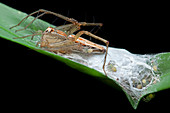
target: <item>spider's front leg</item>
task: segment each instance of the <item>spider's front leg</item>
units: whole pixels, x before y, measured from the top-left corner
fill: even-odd
[[[106,45],[106,51],[104,59],[103,68],[103,70],[106,76],[107,76],[107,74],[105,70],[106,59],[107,57],[108,51],[109,41],[106,40],[102,38],[91,33],[87,31],[80,31],[74,36],[75,40],[76,41],[81,35],[85,34],[92,37],[105,43]]]
[[[78,22],[78,21],[72,18],[69,18],[60,14],[52,12],[47,10],[41,9],[38,10],[28,15],[20,21],[17,25],[10,27],[10,29],[11,29],[18,26],[25,20],[29,17],[37,13],[43,13],[39,15],[35,18],[26,26],[22,29],[19,29],[15,31],[15,32],[19,31],[24,30],[29,26],[37,19],[42,16],[46,14],[51,14],[65,20],[70,22],[74,24],[77,24]]]

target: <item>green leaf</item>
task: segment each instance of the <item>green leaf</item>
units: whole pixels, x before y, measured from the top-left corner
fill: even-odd
[[[169,83],[170,79],[170,53],[159,53],[161,54],[157,54],[154,56],[156,60],[155,62],[158,62],[156,63],[157,67],[157,73],[158,71],[161,76],[160,77],[160,82],[157,81],[157,82],[153,84],[149,87],[147,89],[143,94],[136,105],[135,104],[131,105],[136,109],[139,103],[139,102],[142,98],[143,97],[146,95],[153,93],[155,93],[159,91],[169,89],[170,87],[170,81]]]
[[[32,49],[45,55],[47,55],[55,59],[65,63],[69,66],[87,74],[91,75],[108,84],[118,89],[123,91],[126,95],[134,109],[136,109],[141,99],[146,95],[170,88],[170,53],[162,53],[154,55],[136,55],[129,52],[123,49],[118,49],[109,47],[109,54],[107,60],[106,66],[106,70],[108,73],[108,77],[105,76],[102,70],[102,63],[104,55],[95,55],[89,56],[84,59],[80,59],[70,58],[70,55],[61,56],[48,51],[43,50],[36,46],[36,42],[40,39],[38,37],[33,40],[30,40],[31,37],[26,38],[22,39],[14,39],[14,37],[19,37],[29,35],[38,30],[45,30],[48,26],[54,27],[54,26],[44,21],[39,19],[34,22],[28,29],[15,33],[15,30],[22,28],[28,24],[34,17],[29,17],[24,23],[17,27],[11,30],[9,28],[17,24],[23,18],[27,15],[27,14],[12,8],[0,3],[0,37],[4,38]],[[153,81],[148,84],[147,87],[144,86],[145,82],[142,83],[142,79],[146,78],[149,79],[152,77]],[[135,76],[131,77],[131,73],[143,76],[145,78],[139,78],[140,80],[137,84],[134,77]],[[92,65],[86,65],[77,60],[86,61]],[[140,89],[140,84],[141,82],[144,88]],[[97,69],[95,63],[99,63]],[[147,72],[149,78],[145,77]],[[98,59],[98,62],[92,63]],[[128,73],[131,78],[128,78]],[[132,82],[127,81],[132,79]],[[155,69],[152,67],[156,66]],[[131,88],[130,86],[131,83]]]

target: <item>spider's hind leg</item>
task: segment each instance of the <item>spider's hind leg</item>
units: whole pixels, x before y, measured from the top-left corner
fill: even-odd
[[[107,74],[105,70],[106,59],[107,57],[108,51],[109,41],[106,40],[102,38],[91,33],[87,31],[79,31],[74,37],[76,41],[81,35],[85,34],[92,37],[105,43],[106,45],[106,51],[104,59],[103,68],[103,70],[106,76],[107,76]]]

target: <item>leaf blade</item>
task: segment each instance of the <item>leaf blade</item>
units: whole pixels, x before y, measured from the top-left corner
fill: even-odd
[[[35,44],[29,43],[31,42],[24,39],[23,40],[19,39],[12,39],[15,37],[23,36],[31,34],[28,30],[17,33],[13,32],[16,30],[14,29],[10,30],[9,28],[12,26],[17,24],[22,18],[26,16],[26,14],[19,11],[11,8],[5,5],[0,3],[0,11],[1,9],[0,15],[4,15],[2,16],[0,16],[0,36],[8,40],[18,43],[34,50],[41,53],[49,56],[63,62],[69,66],[85,73],[91,75],[112,86],[116,87],[120,87],[115,81],[107,78],[100,72],[98,72],[98,71],[83,65],[72,61],[68,59],[52,53],[47,51],[41,50],[36,47],[35,48]],[[147,95],[147,94],[156,92],[170,88],[170,85],[168,81],[170,81],[170,53],[162,53],[157,55],[158,58],[157,61],[159,65],[158,64],[158,69],[160,69],[162,74],[160,81],[153,85],[149,87],[145,93],[141,96],[139,101],[137,103],[134,103],[133,99],[124,91],[133,107],[134,108],[136,109],[139,103],[143,96]],[[37,21],[41,23],[45,26],[44,28],[48,27],[49,26],[53,26],[48,23],[41,20],[39,20]],[[32,28],[28,28],[31,30],[36,30],[41,28],[40,26],[36,26],[36,23],[34,23]],[[19,26],[16,28],[22,28],[25,26],[23,25]],[[29,20],[29,21],[34,18],[32,16]],[[25,22],[25,24],[28,24],[28,22]]]

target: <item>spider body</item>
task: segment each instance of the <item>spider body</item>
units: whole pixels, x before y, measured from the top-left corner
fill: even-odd
[[[44,48],[48,48],[46,49],[56,52],[60,52],[61,49],[63,54],[63,52],[65,53],[68,52],[75,52],[92,53],[102,53],[102,55],[105,51],[105,48],[102,46],[92,42],[88,40],[81,37],[79,37],[76,39],[75,40],[75,35],[71,35],[67,36],[64,32],[51,27],[48,27],[43,33],[42,38],[41,36],[41,41],[37,44],[40,44],[40,47]],[[65,52],[64,51],[65,50]]]

